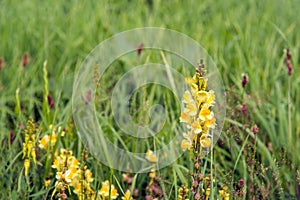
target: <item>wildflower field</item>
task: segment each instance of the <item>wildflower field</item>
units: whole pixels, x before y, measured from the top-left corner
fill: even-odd
[[[287,199],[300,199],[300,43],[299,0],[204,1],[154,0],[128,1],[80,1],[72,0],[68,1],[0,0],[0,192],[0,199],[50,199],[109,200],[113,199],[130,200],[151,200],[168,199],[172,200]],[[84,69],[95,56],[91,51],[101,43],[124,31],[144,27],[160,27],[156,29],[142,29],[145,40],[133,36],[135,49],[114,59],[105,70],[101,71],[103,62],[91,63],[92,68]],[[170,35],[170,43],[161,40],[162,49],[152,49],[147,46],[147,33],[155,30],[172,30],[171,34],[183,33],[205,49],[201,55],[190,46],[186,47],[187,56],[196,57],[199,62],[191,63],[183,57],[163,49],[163,44],[184,45]],[[126,42],[115,39],[109,48],[102,50],[102,61],[121,49],[127,48]],[[176,96],[179,87],[178,80],[184,80],[185,88]],[[150,81],[133,90],[134,81]],[[140,157],[132,164],[128,151]],[[88,121],[92,115],[101,132]],[[91,76],[82,78],[80,71],[86,69]],[[90,81],[94,88],[81,91],[75,89],[87,87]],[[150,77],[168,85],[151,83]],[[135,66],[141,66],[146,73],[138,73]],[[163,151],[171,143],[170,151]],[[154,38],[159,38],[161,32],[156,33]],[[182,79],[171,76],[177,73]],[[161,69],[167,76],[161,76]],[[210,55],[208,59],[202,55]]]

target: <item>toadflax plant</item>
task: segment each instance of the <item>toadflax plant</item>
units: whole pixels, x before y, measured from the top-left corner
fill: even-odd
[[[191,153],[194,164],[194,168],[191,175],[192,181],[192,186],[191,191],[194,199],[200,199],[202,195],[202,188],[200,188],[200,183],[203,179],[203,176],[200,172],[200,168],[201,160],[204,154],[204,150],[210,148],[212,142],[210,134],[210,129],[214,128],[216,124],[216,119],[212,110],[211,109],[214,104],[215,97],[214,90],[207,90],[207,80],[204,76],[206,72],[204,64],[199,64],[195,74],[192,78],[186,78],[186,80],[191,89],[184,92],[183,98],[183,102],[185,105],[184,109],[180,117],[180,122],[185,123],[187,127],[187,133],[182,134],[184,138],[181,143],[181,148],[184,150],[189,149]]]

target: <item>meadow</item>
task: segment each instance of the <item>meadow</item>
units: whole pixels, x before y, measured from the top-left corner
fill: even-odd
[[[300,37],[299,16],[300,5],[298,0],[239,1],[235,0],[221,1],[181,1],[177,0],[105,1],[76,1],[0,0],[0,186],[0,199],[120,199],[124,200],[141,199],[211,199],[225,200],[232,199],[300,199],[300,138],[300,89]],[[224,84],[226,103],[226,115],[220,138],[206,156],[198,155],[197,144],[181,144],[178,148],[187,149],[180,158],[163,168],[145,173],[122,172],[106,166],[96,159],[78,136],[72,113],[72,98],[74,77],[87,56],[99,43],[122,31],[143,27],[157,27],[171,29],[185,34],[197,41],[208,53],[217,66]],[[96,100],[97,116],[105,134],[112,142],[120,147],[137,152],[146,153],[150,162],[159,162],[149,151],[163,146],[171,140],[174,127],[184,121],[180,108],[181,104],[168,89],[155,85],[151,85],[140,88],[131,98],[129,111],[136,124],[148,124],[151,120],[148,116],[151,105],[162,104],[167,112],[166,121],[160,133],[152,139],[131,141],[123,132],[115,121],[111,103],[112,90],[121,76],[134,66],[154,62],[173,66],[186,77],[196,77],[197,83],[202,81],[201,71],[197,74],[194,68],[167,52],[146,50],[141,47],[141,51],[132,52],[117,59],[107,70],[101,80],[95,69],[95,82],[97,86]],[[198,138],[203,148],[211,146],[210,141]],[[207,96],[209,89],[198,87]],[[90,101],[90,95],[87,94],[85,101]],[[218,111],[214,110],[217,117]]]

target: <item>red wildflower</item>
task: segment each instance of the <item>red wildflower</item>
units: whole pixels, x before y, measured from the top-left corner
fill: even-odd
[[[245,74],[243,74],[242,85],[242,86],[244,89],[247,84],[249,80],[248,81],[248,76]]]
[[[138,47],[137,50],[137,54],[140,55],[141,55],[144,45],[142,42]]]
[[[26,67],[28,63],[28,53],[26,53],[23,55],[22,66],[25,67]]]
[[[2,70],[3,64],[3,60],[4,59],[0,58],[0,70]]]
[[[52,109],[55,107],[55,104],[53,99],[51,95],[49,94],[47,97],[49,107]]]

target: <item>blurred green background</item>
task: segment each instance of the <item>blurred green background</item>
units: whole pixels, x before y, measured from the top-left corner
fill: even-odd
[[[300,99],[299,87],[300,81],[299,65],[300,61],[300,20],[299,16],[300,2],[296,0],[237,1],[239,0],[215,1],[144,0],[138,1],[127,0],[123,1],[84,1],[72,0],[68,1],[0,0],[0,57],[3,61],[0,73],[0,140],[3,144],[0,153],[2,192],[10,187],[9,197],[17,194],[15,184],[18,178],[18,167],[7,174],[6,168],[17,153],[21,151],[20,145],[23,136],[17,136],[18,140],[13,149],[4,142],[9,138],[9,131],[15,129],[20,121],[38,116],[41,121],[45,120],[42,113],[43,79],[43,61],[48,60],[49,91],[56,102],[55,115],[59,123],[66,124],[71,117],[71,99],[74,74],[89,52],[102,41],[117,33],[130,29],[148,26],[169,28],[186,34],[201,44],[209,53],[217,65],[224,82],[227,93],[227,119],[222,137],[215,149],[213,161],[220,180],[225,183],[229,176],[235,181],[243,178],[257,184],[259,189],[264,187],[272,199],[300,198],[299,180],[300,176],[299,170],[300,134],[300,115],[299,111]],[[15,112],[15,96],[17,88],[20,88],[20,100],[25,106],[21,120]],[[288,47],[292,55],[293,75],[289,77],[285,63],[284,51]],[[271,171],[264,174],[259,169],[246,167],[251,149],[258,166]],[[244,90],[241,84],[243,72],[249,76],[249,83]],[[240,115],[239,110],[244,103],[249,107],[247,117]],[[253,124],[259,125],[260,131],[256,136],[248,132]],[[22,67],[22,59],[25,52],[29,55],[27,67]],[[178,184],[189,181],[188,177],[180,176]],[[253,192],[249,185],[248,196],[243,198],[250,198]],[[180,170],[175,165],[165,170]],[[184,158],[178,161],[178,165],[185,165]],[[233,191],[235,184],[227,183]],[[172,176],[176,175],[166,172],[161,172]],[[16,162],[16,166],[24,164]],[[247,134],[252,135],[247,140]],[[259,195],[256,199],[263,199]],[[168,178],[173,182],[174,178]]]

